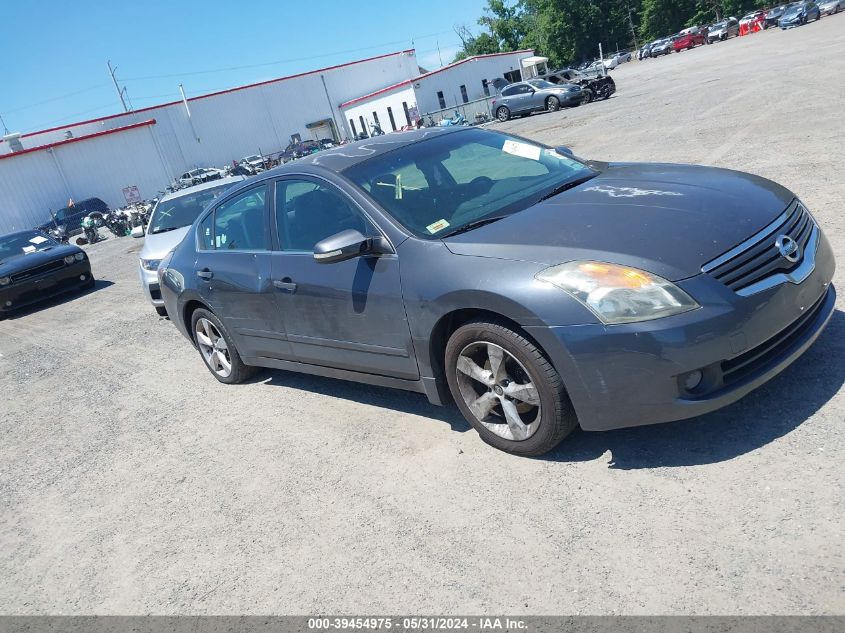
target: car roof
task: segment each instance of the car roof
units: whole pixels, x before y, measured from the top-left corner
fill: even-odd
[[[224,185],[232,185],[246,179],[244,176],[229,176],[229,177],[213,180],[193,186],[177,190],[162,197],[159,203],[195,193],[200,191],[217,187]]]
[[[313,167],[324,168],[332,171],[341,172],[355,165],[364,161],[436,136],[458,133],[472,128],[465,126],[439,127],[400,132],[395,132],[335,147],[312,154],[265,172],[266,176],[278,176],[299,171],[304,167]]]

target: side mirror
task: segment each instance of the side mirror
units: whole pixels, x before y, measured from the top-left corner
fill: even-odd
[[[377,255],[391,252],[390,248],[382,237],[366,237],[357,230],[347,229],[318,242],[314,247],[313,256],[317,263],[335,263],[367,255]]]
[[[570,148],[566,146],[559,146],[554,149],[557,153],[572,157],[574,157],[574,153],[571,148]]]
[[[130,235],[134,238],[140,238],[144,236],[144,227],[139,225],[132,228]]]

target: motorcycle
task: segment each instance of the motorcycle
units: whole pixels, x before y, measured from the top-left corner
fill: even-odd
[[[372,129],[370,135],[372,137],[384,135],[385,133],[378,122],[371,123]]]
[[[467,121],[463,114],[456,110],[454,118],[445,118],[441,120],[438,124],[438,126],[443,127],[447,127],[461,125],[468,125]]]
[[[84,233],[84,237],[77,238],[77,244],[93,244],[101,239],[98,233],[97,228],[98,224],[96,219],[92,216],[97,214],[89,214],[83,218],[81,224]]]

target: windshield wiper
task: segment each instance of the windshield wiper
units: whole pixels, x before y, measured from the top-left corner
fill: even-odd
[[[158,234],[175,230],[182,227],[168,227],[166,228],[161,228],[151,231],[151,234]]]
[[[556,187],[539,198],[536,202],[538,203],[553,197],[561,193],[584,183],[598,175],[599,174],[594,173],[562,184]]]
[[[470,231],[480,227],[502,219],[508,216],[492,216],[475,220],[439,237],[444,238],[449,237]]]

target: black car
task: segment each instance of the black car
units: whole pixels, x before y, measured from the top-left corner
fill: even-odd
[[[476,127],[453,126],[388,135],[327,150],[235,185],[203,211],[179,244],[156,269],[167,313],[218,381],[229,384],[244,381],[259,365],[422,392],[435,404],[453,401],[486,442],[509,452],[533,456],[551,449],[578,425],[585,430],[602,430],[677,420],[713,411],[737,400],[781,372],[813,343],[835,311],[834,254],[820,227],[795,194],[770,180],[730,170],[687,165],[582,161],[567,150]]]
[[[67,234],[71,236],[82,232],[81,223],[84,217],[93,212],[97,212],[105,215],[109,210],[108,205],[99,198],[93,197],[74,203],[51,214],[51,219],[47,222],[35,228],[40,231],[47,233],[52,229],[61,226],[65,226]]]
[[[603,76],[599,75],[588,75],[574,69],[568,68],[563,68],[540,77],[552,83],[558,84],[567,82],[581,86],[585,93],[587,102],[600,99],[607,99],[616,92],[616,85],[613,79],[608,75]]]
[[[41,231],[25,230],[0,236],[0,319],[10,312],[50,297],[66,292],[93,287],[95,282],[88,259],[84,251],[77,246],[59,243]]]
[[[764,26],[765,29],[772,27],[778,26],[779,20],[789,5],[787,4],[774,7],[768,11],[765,17]]]

